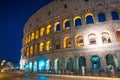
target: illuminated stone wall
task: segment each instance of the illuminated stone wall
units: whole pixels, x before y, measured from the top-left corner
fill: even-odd
[[[29,18],[27,22],[25,24],[24,29],[23,46],[21,52],[22,52],[21,57],[21,62],[22,66],[25,66],[25,64],[32,62],[32,65],[34,65],[34,62],[37,61],[39,65],[39,60],[43,58],[47,61],[49,59],[51,62],[52,69],[54,69],[55,65],[55,61],[56,59],[60,59],[61,61],[61,65],[60,69],[62,69],[67,70],[66,63],[67,65],[66,60],[70,58],[72,58],[73,64],[73,69],[77,70],[77,66],[80,64],[77,62],[77,58],[82,57],[86,58],[85,59],[86,66],[87,70],[93,69],[94,64],[99,64],[95,62],[92,62],[92,57],[96,59],[100,58],[99,59],[100,65],[98,68],[101,68],[106,70],[106,66],[111,63],[107,63],[106,56],[109,54],[108,58],[111,54],[114,59],[115,57],[115,62],[110,62],[117,68],[120,64],[120,58],[119,60],[120,54],[120,41],[118,40],[120,37],[116,35],[117,30],[119,35],[120,33],[120,4],[120,0],[88,0],[90,1],[86,2],[83,0],[55,0],[50,3],[39,10]],[[102,18],[103,21],[100,22],[98,16],[102,12],[105,16],[105,20],[103,20],[103,15]],[[78,24],[76,27],[75,20],[77,19],[81,20],[82,24]],[[60,29],[56,30],[56,24],[60,24]],[[87,19],[88,17],[92,18],[93,21],[88,21],[88,23],[87,24]],[[42,36],[41,37],[41,32],[43,27],[45,29]],[[119,17],[114,19],[112,16],[112,11],[114,15],[114,16]],[[82,35],[78,39],[78,41],[76,37],[78,35]],[[60,44],[55,42],[59,39],[60,40]],[[43,43],[43,47],[42,45],[40,50],[40,43]],[[38,66],[37,70],[39,71],[39,66]],[[56,45],[57,47],[59,49],[56,49]],[[31,47],[32,45],[33,49]],[[69,23],[66,22],[68,21]],[[70,27],[69,25],[70,22]]]

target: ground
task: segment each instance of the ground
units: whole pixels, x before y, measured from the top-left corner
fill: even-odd
[[[95,77],[89,76],[81,76],[67,75],[59,75],[49,74],[45,74],[31,73],[16,72],[10,72],[6,73],[0,73],[0,80],[82,80],[80,79],[85,80],[120,80],[120,78],[105,77],[97,77],[93,76]]]

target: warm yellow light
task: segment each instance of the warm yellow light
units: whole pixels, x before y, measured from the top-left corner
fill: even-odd
[[[37,43],[34,47],[34,53],[37,53],[38,49],[38,47]]]
[[[34,39],[34,31],[31,35],[31,41],[35,40]]]
[[[51,41],[47,41],[46,44],[46,51],[49,51],[51,46]]]
[[[29,54],[29,48],[28,46],[26,55],[28,58]]]
[[[88,16],[92,16],[92,17],[94,21],[94,17],[92,13],[87,13],[85,16],[85,22],[86,20],[87,15]]]
[[[84,45],[83,40],[83,36],[80,34],[79,34],[75,36],[75,43],[77,47],[83,46]],[[82,40],[82,41],[81,42],[81,40]]]
[[[56,22],[54,25],[54,32],[56,32],[56,28],[59,23],[60,25],[60,22]]]
[[[30,38],[31,36],[29,34],[28,39],[28,44],[30,42]]]
[[[47,28],[47,35],[50,34],[51,30],[51,25],[48,25]]]
[[[117,36],[117,41],[120,42],[120,30],[116,32]]]
[[[63,22],[63,27],[64,31],[65,29],[70,29],[70,27],[68,27],[66,28],[65,25],[66,22],[70,20],[69,19],[65,19]]]
[[[40,31],[36,30],[35,35],[35,39],[38,39],[39,37],[39,32]]]
[[[33,46],[30,46],[30,55],[34,54],[33,53]]]
[[[76,19],[81,19],[81,17],[80,16],[76,16],[75,18],[74,16],[73,23],[74,21],[74,25],[75,27],[75,23]]]
[[[60,39],[57,39],[56,42],[56,49],[60,49]]]
[[[44,43],[40,43],[39,46],[39,51],[42,52],[43,52],[44,48]]]
[[[66,44],[69,42],[70,38],[71,37],[67,36],[64,38],[64,48],[70,47],[68,48],[72,47],[71,42],[69,43],[71,44]]]
[[[42,37],[44,35],[45,29],[46,28],[41,28],[40,31],[40,36]]]

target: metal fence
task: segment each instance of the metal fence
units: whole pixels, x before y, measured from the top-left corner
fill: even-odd
[[[37,73],[44,74],[52,74],[65,75],[77,75],[80,76],[78,75],[82,76],[83,75],[81,70],[61,70],[63,69],[59,70],[55,70],[54,69],[50,70],[42,70]],[[107,70],[102,69],[94,70],[90,69],[92,70],[87,70],[85,71],[85,75],[83,76],[92,76],[105,77],[113,77],[111,72],[108,68]],[[115,73],[114,77],[120,77],[120,69],[119,68],[114,70],[114,75]]]

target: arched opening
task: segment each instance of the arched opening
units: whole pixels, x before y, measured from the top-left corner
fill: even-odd
[[[28,72],[29,70],[29,64],[27,62],[24,66],[25,71]]]
[[[84,66],[86,67],[86,61],[85,57],[81,56],[82,57],[78,57],[77,60],[77,69],[80,70],[81,70],[81,67]]]
[[[38,51],[38,44],[35,44],[34,47],[34,53],[36,54]]]
[[[51,41],[47,41],[46,44],[46,51],[50,51],[51,49]]]
[[[100,58],[97,56],[92,56],[91,59],[92,66],[92,70],[98,70],[101,66]]]
[[[89,43],[90,45],[95,44],[96,44],[96,35],[92,33],[93,34],[88,35],[89,39]]]
[[[118,12],[114,11],[111,12],[112,20],[119,20],[119,16]]]
[[[120,42],[120,31],[116,31],[117,37],[117,41]]]
[[[98,20],[99,22],[103,22],[106,21],[106,18],[104,13],[99,13],[98,16]]]
[[[32,62],[30,62],[29,65],[29,71],[32,72]]]
[[[33,67],[33,72],[37,72],[37,61],[35,61]]]
[[[42,52],[44,51],[44,43],[40,43],[39,46],[39,51]]]
[[[31,41],[33,41],[35,36],[34,31],[31,35]]]
[[[56,42],[56,49],[60,49],[60,45],[61,47],[60,43],[61,45],[60,40],[61,39],[57,39]]]
[[[102,35],[102,42],[105,43],[111,43],[111,41],[109,33],[105,32],[103,32]]]
[[[70,28],[70,23],[69,19],[65,19],[63,22],[63,26],[65,30],[71,29]]]
[[[30,55],[33,56],[33,46],[30,46]]]
[[[66,61],[66,70],[71,71],[73,70],[73,62],[72,58],[66,58],[65,63]]]
[[[36,30],[35,35],[35,39],[38,39],[39,37],[39,32],[40,31]]]
[[[71,48],[72,46],[71,40],[69,36],[68,36],[64,38],[64,48]]]
[[[47,35],[51,33],[52,31],[52,27],[53,26],[49,25],[47,27]]]
[[[108,65],[112,65],[117,68],[118,66],[118,62],[117,58],[113,55],[111,54],[107,54],[109,55],[106,55],[105,59],[106,57],[106,64]]]
[[[86,23],[87,24],[93,24],[94,23],[93,14],[91,13],[89,13],[85,15]]]
[[[74,25],[75,27],[83,25],[82,24],[81,17],[80,16],[76,16],[74,19]]]
[[[50,59],[49,58],[46,62],[46,70],[51,70],[52,68],[52,63]]]
[[[42,58],[41,57],[38,61],[38,69],[39,71],[43,71],[46,70],[46,59]]]
[[[45,32],[45,28],[41,28],[40,31],[40,36],[42,37],[43,36]]]
[[[84,46],[83,36],[81,35],[76,35],[75,38],[75,43],[77,47]]]
[[[54,31],[56,32],[60,31],[60,23],[58,22],[56,22],[54,26]]]
[[[54,69],[57,71],[61,69],[61,61],[58,57],[56,60],[55,58],[54,65]]]
[[[29,57],[29,46],[27,49],[27,55],[25,56]]]
[[[27,42],[29,43],[31,40],[31,35],[29,35],[28,38]]]

